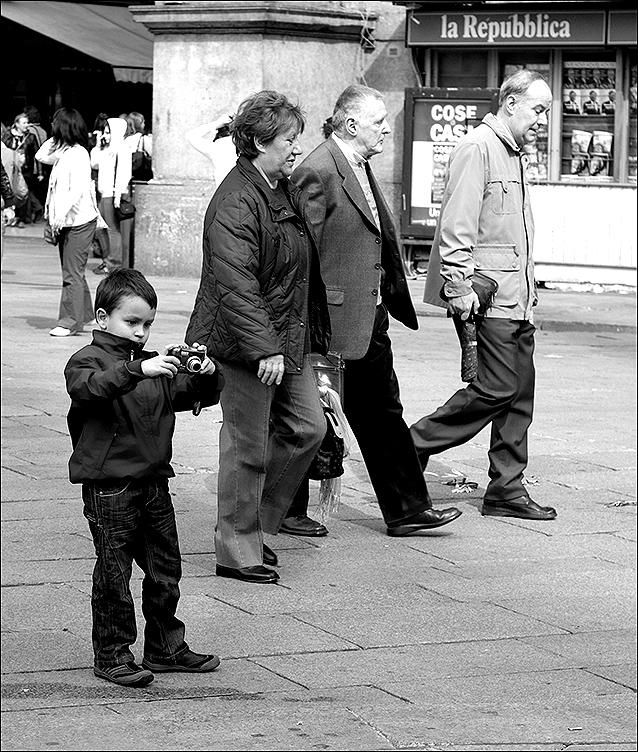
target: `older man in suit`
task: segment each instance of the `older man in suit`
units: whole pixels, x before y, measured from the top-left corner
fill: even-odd
[[[442,526],[457,518],[461,512],[455,508],[433,510],[421,467],[407,426],[404,420],[388,331],[389,314],[411,329],[417,329],[417,319],[406,280],[391,212],[370,169],[368,158],[383,151],[383,141],[390,132],[385,104],[379,91],[356,84],[347,88],[337,100],[332,118],[334,132],[307,157],[293,173],[292,180],[306,192],[309,216],[318,240],[322,276],[326,285],[332,330],[331,351],[340,353],[345,360],[344,383],[344,410],[361,450],[389,535],[403,536]],[[281,528],[282,532],[300,535],[323,535],[328,531],[307,517],[308,484],[304,481]]]

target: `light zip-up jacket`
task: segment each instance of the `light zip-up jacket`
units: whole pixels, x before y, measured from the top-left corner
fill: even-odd
[[[50,177],[45,209],[45,216],[50,225],[56,230],[66,227],[78,227],[99,218],[93,191],[89,154],[86,148],[79,144],[56,146],[52,137],[41,145],[35,156],[39,162],[53,166]]]
[[[428,269],[424,297],[424,302],[446,307],[440,296],[442,286],[447,297],[456,297],[471,293],[471,280],[476,270],[497,281],[499,288],[493,305],[486,317],[533,321],[532,308],[537,302],[534,284],[534,268],[532,255],[534,226],[525,174],[524,155],[515,142],[508,128],[491,113],[486,115],[481,124],[463,137],[450,155],[442,204]]]

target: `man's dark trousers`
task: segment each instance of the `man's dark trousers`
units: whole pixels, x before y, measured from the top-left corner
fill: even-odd
[[[382,304],[377,306],[370,346],[365,356],[358,360],[346,360],[343,381],[344,411],[358,443],[386,524],[391,525],[418,514],[432,506],[419,460],[413,444],[409,429],[403,418],[403,408],[400,401],[398,380],[394,371],[391,343],[388,333],[389,319],[386,307]],[[288,517],[306,514],[308,499],[308,480],[304,479],[288,513]]]
[[[527,321],[515,321],[497,318],[484,318],[477,321],[478,373],[475,381],[455,394],[433,413],[417,421],[410,429],[420,460],[425,463],[428,457],[469,441],[491,422],[492,426],[489,454],[489,483],[484,496],[484,500],[512,500],[528,494],[522,482],[528,459],[527,433],[532,420],[534,403],[535,371],[533,360],[535,327]]]

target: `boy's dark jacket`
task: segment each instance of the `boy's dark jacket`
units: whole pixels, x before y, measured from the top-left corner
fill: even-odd
[[[149,378],[144,376],[141,369],[142,361],[157,356],[156,352],[144,351],[142,345],[104,331],[94,331],[93,342],[72,355],[65,369],[67,390],[72,400],[67,420],[74,451],[69,461],[70,482],[75,483],[154,477],[174,477],[174,472],[170,464],[176,411],[190,410],[200,400],[202,408],[217,404],[224,379],[217,370],[209,376],[192,375],[180,372],[172,379],[165,377]]]

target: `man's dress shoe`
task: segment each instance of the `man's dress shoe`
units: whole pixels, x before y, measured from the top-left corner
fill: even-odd
[[[216,569],[217,576],[232,578],[246,582],[261,583],[274,583],[278,581],[279,577],[278,573],[265,567],[260,565],[241,568],[233,568],[227,567],[217,564]]]
[[[279,532],[285,533],[291,535],[304,536],[319,537],[327,535],[328,531],[326,527],[320,523],[313,520],[306,515],[290,517],[285,518],[280,527]]]
[[[411,535],[411,534],[440,527],[449,523],[458,518],[462,512],[456,508],[449,508],[441,510],[436,510],[432,508],[423,511],[417,515],[394,525],[387,526],[387,535],[394,537],[401,537]]]
[[[278,558],[276,554],[270,547],[263,543],[263,561],[265,565],[272,566],[278,566]]]
[[[528,497],[517,497],[519,498],[505,501],[495,500],[483,501],[482,516],[491,516],[512,517],[535,520],[551,520],[557,518],[557,513],[554,508],[540,506]]]

